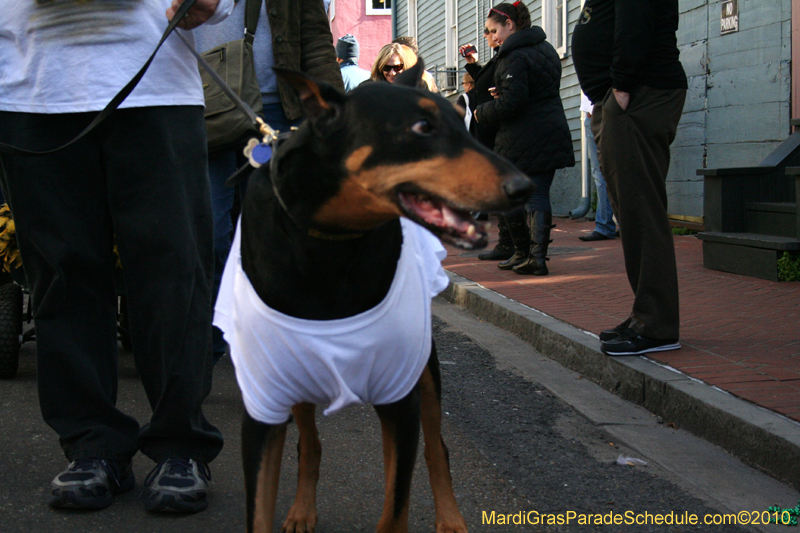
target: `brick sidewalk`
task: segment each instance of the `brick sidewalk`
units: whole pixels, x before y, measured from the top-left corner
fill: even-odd
[[[800,422],[800,282],[772,282],[705,269],[702,265],[702,243],[693,236],[675,236],[681,302],[681,350],[648,354],[650,358],[756,404]],[[619,240],[585,243],[577,238],[594,230],[594,223],[559,218],[553,231],[548,276],[523,276],[496,268],[496,262],[478,261],[476,252],[465,252],[448,246],[448,257],[443,263],[446,269],[507,297],[592,333],[615,326],[627,318],[633,299],[625,272]],[[494,246],[497,230],[493,230],[490,246]]]

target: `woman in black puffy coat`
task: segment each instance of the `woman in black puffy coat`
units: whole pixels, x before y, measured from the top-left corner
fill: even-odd
[[[511,258],[497,265],[502,269],[510,269],[519,274],[547,275],[548,271],[546,263],[552,225],[552,213],[549,192],[556,169],[575,165],[571,135],[560,97],[561,60],[552,45],[547,42],[545,33],[540,27],[531,25],[530,14],[524,3],[518,1],[513,3],[502,3],[490,9],[485,25],[501,46],[496,58],[494,99],[478,106],[474,115],[479,124],[495,124],[500,127],[495,140],[495,152],[507,158],[532,179],[536,187],[525,207],[529,214],[528,225],[522,210],[504,215],[514,243],[515,253]]]

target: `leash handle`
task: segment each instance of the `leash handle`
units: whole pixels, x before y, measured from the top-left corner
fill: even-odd
[[[24,149],[0,142],[0,153],[7,153],[13,155],[38,156],[52,154],[73,144],[81,139],[102,122],[124,101],[137,85],[149,67],[159,49],[179,23],[193,6],[197,0],[185,0],[178,9],[168,25],[157,46],[149,58],[140,70],[128,83],[106,106],[82,132],[62,146],[44,151],[36,151]]]

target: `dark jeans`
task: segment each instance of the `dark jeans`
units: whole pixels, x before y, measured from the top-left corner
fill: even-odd
[[[221,433],[205,419],[200,406],[210,390],[212,370],[210,344],[212,264],[212,224],[206,162],[206,147],[202,106],[173,106],[117,110],[106,122],[71,147],[43,157],[2,156],[2,163],[16,225],[18,241],[31,293],[37,338],[37,372],[40,406],[44,420],[56,431],[68,460],[90,457],[127,460],[139,450],[155,461],[177,456],[208,462],[215,458],[223,446]],[[141,427],[135,419],[117,409],[118,365],[113,245],[115,237],[123,268],[135,362],[153,412],[149,422]],[[57,147],[78,134],[96,113],[56,114],[52,115],[0,112],[0,139],[23,148],[42,149]]]
[[[639,85],[631,94],[629,106],[623,112],[610,89],[602,103],[595,104],[592,119],[592,128],[599,151],[601,170],[607,182],[610,199],[619,223],[627,275],[635,296],[631,317],[631,328],[646,337],[657,339],[679,339],[679,305],[678,282],[673,237],[667,213],[666,179],[670,161],[670,145],[674,139],[683,108],[686,90],[655,89]]]
[[[550,212],[552,211],[550,199],[550,190],[554,176],[556,170],[552,170],[541,173],[535,174],[528,174],[528,176],[534,184],[534,191],[525,204],[525,209],[529,212],[541,211]]]
[[[246,159],[239,149],[209,156],[209,175],[211,190],[212,206],[214,225],[214,283],[213,288],[214,302],[219,289],[222,275],[232,242],[232,233],[234,228],[231,214],[237,189],[225,186],[225,182],[239,168],[246,163]],[[264,119],[274,129],[281,131],[288,131],[291,126],[297,126],[301,121],[287,121],[281,103],[264,103]],[[226,344],[219,328],[213,327],[213,350],[215,362],[225,354]],[[246,188],[246,179],[238,188],[238,194],[242,199]]]

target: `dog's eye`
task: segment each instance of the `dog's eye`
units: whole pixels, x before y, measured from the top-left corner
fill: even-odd
[[[423,119],[419,121],[412,125],[411,130],[415,133],[419,135],[430,135],[434,129],[428,120]]]

